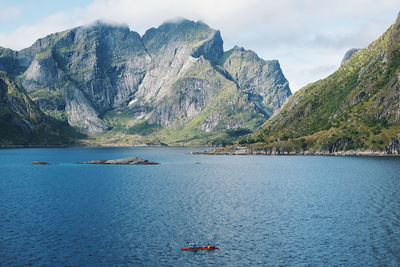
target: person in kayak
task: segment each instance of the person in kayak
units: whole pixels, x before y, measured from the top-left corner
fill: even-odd
[[[212,247],[211,246],[209,243],[207,246],[208,249]]]

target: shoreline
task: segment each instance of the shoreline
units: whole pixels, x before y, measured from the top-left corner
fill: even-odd
[[[212,150],[204,151],[199,151],[187,152],[187,154],[194,155],[212,155],[249,156],[257,156],[261,155],[266,156],[342,156],[377,157],[400,157],[400,153],[398,154],[390,154],[380,151],[353,151],[355,150],[332,152],[304,151],[296,152],[290,151],[271,151],[255,150],[245,149],[241,148],[236,150],[216,151]],[[172,148],[177,147],[208,147],[213,148],[212,146],[200,145],[149,145],[119,146],[103,145],[105,146],[79,145],[31,145],[27,146],[19,145],[12,146],[0,146],[0,150],[3,149],[22,149],[26,148],[30,149],[45,148],[113,148],[127,148],[160,147],[168,147]]]
[[[332,152],[315,152],[311,151],[297,152],[275,152],[257,151],[253,150],[251,151],[212,151],[194,152],[190,152],[190,154],[195,155],[216,155],[216,156],[220,155],[243,156],[255,156],[259,155],[268,156],[332,156],[340,156],[344,157],[348,156],[367,157],[400,157],[400,154],[389,154],[384,152],[368,151],[341,151],[330,153]]]
[[[200,147],[208,147],[212,148],[212,146],[202,145],[131,145],[133,146],[125,145],[32,145],[26,146],[20,145],[4,146],[0,145],[0,149],[11,149],[22,148],[20,149],[29,148],[27,149],[32,148],[32,149],[39,148],[129,148],[150,147]]]

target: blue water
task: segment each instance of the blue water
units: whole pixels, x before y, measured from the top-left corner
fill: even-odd
[[[0,266],[173,266],[192,265],[201,266],[312,265],[373,266],[379,265],[400,266],[400,158],[289,156],[219,156],[189,155],[184,153],[203,148],[71,148],[67,149],[0,149]],[[144,166],[77,165],[73,162],[124,157],[137,156],[162,163],[158,165]],[[178,250],[189,242],[204,245],[208,243],[220,246],[220,250],[194,252]],[[34,160],[48,161],[57,163],[49,166],[31,165]]]

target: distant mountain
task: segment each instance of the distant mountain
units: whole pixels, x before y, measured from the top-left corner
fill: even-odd
[[[200,22],[184,20],[177,22],[167,22],[156,28],[151,28],[142,36],[123,25],[111,25],[97,20],[92,24],[49,35],[36,41],[31,47],[18,51],[0,48],[0,70],[7,72],[43,112],[57,120],[66,122],[83,133],[88,134],[100,142],[123,143],[132,136],[145,136],[168,143],[209,143],[234,140],[243,134],[253,131],[265,121],[276,109],[280,107],[291,93],[288,84],[277,61],[263,61],[254,52],[236,48],[224,53],[221,33]]]
[[[304,152],[331,153],[351,151],[355,153],[360,152],[385,153],[389,154],[400,153],[400,15],[394,24],[377,40],[370,44],[367,48],[360,50],[343,63],[339,69],[327,78],[308,85],[291,96],[283,107],[272,116],[259,130],[245,138],[240,143],[248,148],[239,148],[247,153],[300,153]],[[233,150],[228,148],[223,151]]]
[[[288,83],[282,72],[278,60],[272,60],[266,61],[258,57],[256,53],[250,50],[246,50],[237,46],[234,47],[234,48],[224,53],[224,54],[220,61],[221,65],[227,70],[232,80],[234,80],[242,90],[249,95],[249,97],[254,104],[268,117],[272,115],[274,111],[284,104],[285,101],[290,94],[290,91]]]
[[[345,63],[348,60],[357,52],[362,49],[357,48],[353,48],[349,50],[345,53],[345,54],[341,62],[341,64]]]

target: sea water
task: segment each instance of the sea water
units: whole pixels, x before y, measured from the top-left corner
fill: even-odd
[[[260,156],[221,156],[191,155],[186,152],[204,150],[200,148],[147,147],[143,148],[83,148],[41,149],[0,149],[0,266],[208,266],[264,266],[333,265],[356,266],[379,265],[400,266],[400,158],[390,157]],[[89,160],[125,158],[135,156],[157,162],[161,165],[80,165],[75,163]],[[201,245],[218,245],[220,250],[195,252],[178,250],[194,243]],[[32,161],[47,161],[53,165],[31,165]]]

